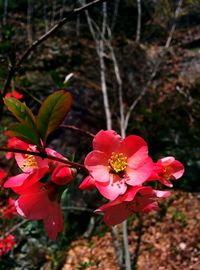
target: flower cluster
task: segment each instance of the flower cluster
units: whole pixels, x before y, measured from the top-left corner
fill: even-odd
[[[56,237],[58,232],[61,232],[63,227],[61,207],[60,206],[60,201],[62,193],[68,184],[73,180],[75,173],[74,169],[57,161],[46,159],[48,158],[43,159],[38,156],[27,154],[15,153],[14,156],[18,165],[22,172],[18,175],[9,177],[4,184],[4,188],[10,188],[19,196],[15,203],[16,209],[18,214],[30,220],[43,220],[45,228],[49,236],[53,241]],[[38,153],[36,147],[13,137],[9,142],[9,147],[15,148],[27,151]],[[45,148],[46,153],[54,157],[61,158],[66,160],[63,156],[49,148]],[[7,154],[7,158],[10,158],[11,156]]]
[[[12,251],[10,250],[14,247],[15,243],[15,239],[13,235],[12,234],[8,234],[7,236],[1,239],[0,240],[0,256],[4,255],[2,254],[4,253],[8,253],[6,252]]]
[[[177,161],[174,157],[166,157],[161,159],[154,163],[148,153],[148,145],[140,136],[131,135],[123,139],[113,130],[102,131],[97,133],[93,141],[93,151],[88,154],[85,159],[85,166],[89,172],[89,176],[84,179],[80,186],[81,189],[91,189],[96,187],[103,196],[111,201],[96,210],[96,212],[105,212],[104,221],[109,225],[115,225],[120,223],[123,221],[134,212],[146,213],[155,209],[158,207],[157,198],[164,198],[170,195],[170,192],[166,191],[155,190],[150,186],[145,185],[150,181],[157,180],[169,187],[173,186],[170,180],[175,180],[181,177],[184,172],[184,167],[181,162]]]
[[[13,219],[17,212],[16,213],[15,200],[13,198],[9,197],[6,203],[7,204],[2,207],[0,213],[1,211],[1,215],[3,219]]]
[[[97,188],[102,195],[110,201],[94,212],[104,212],[104,221],[109,225],[115,225],[121,223],[130,215],[135,212],[147,213],[158,208],[158,199],[168,197],[171,193],[168,191],[156,190],[147,184],[152,181],[158,181],[162,184],[168,187],[172,187],[172,181],[181,177],[184,172],[184,166],[172,156],[166,157],[154,162],[148,153],[148,144],[140,137],[135,135],[131,135],[123,139],[113,130],[102,130],[95,135],[93,142],[93,150],[86,156],[84,165],[90,174],[83,181],[80,186],[81,189],[90,189]],[[62,231],[63,226],[62,213],[60,205],[61,196],[66,187],[74,178],[76,170],[60,161],[68,161],[63,156],[50,148],[45,149],[48,158],[42,158],[35,145],[31,145],[16,138],[11,138],[8,142],[8,147],[22,150],[26,153],[9,153],[6,155],[7,159],[14,157],[21,171],[18,175],[9,177],[5,182],[6,173],[0,170],[0,177],[4,183],[4,188],[10,188],[19,196],[15,202],[10,197],[7,208],[3,207],[1,211],[4,218],[12,218],[16,210],[19,215],[31,220],[43,220],[44,226],[49,236],[52,240],[56,238],[58,232]],[[27,153],[27,151],[32,152],[32,154]]]

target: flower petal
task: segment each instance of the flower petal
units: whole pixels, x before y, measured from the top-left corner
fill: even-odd
[[[146,181],[151,174],[153,169],[153,163],[151,159],[152,158],[147,158],[140,167],[136,168],[138,169],[133,169],[133,168],[128,166],[126,169],[126,173],[128,177],[128,180],[126,180],[126,183],[132,186],[140,185]]]
[[[121,181],[114,182],[110,181],[107,186],[103,185],[97,181],[95,181],[95,184],[100,193],[106,198],[110,200],[114,200],[115,199],[120,195],[124,194],[125,193],[127,189],[127,185],[123,181],[119,182]]]
[[[48,216],[45,217],[43,221],[44,223],[45,230],[47,231],[48,235],[51,240],[55,240],[58,232],[61,232],[63,228],[63,224],[62,213],[59,203],[55,201],[56,202],[51,203],[51,207],[49,210]]]
[[[141,137],[133,135],[130,135],[123,140],[122,144],[123,148],[122,152],[123,152],[126,157],[127,155],[128,161],[128,166],[134,169],[138,168],[148,157],[148,148],[147,144]]]
[[[17,187],[23,185],[24,181],[29,177],[29,174],[21,173],[23,174],[21,174],[14,176],[11,177],[5,182],[4,187],[7,188]]]
[[[34,190],[30,189],[29,193],[24,194],[20,196],[18,200],[16,202],[16,206],[17,212],[21,215],[22,215],[28,219],[35,220],[43,219],[47,214],[47,212],[49,208],[49,201],[45,193],[45,190],[42,189],[43,185],[42,183],[37,183],[34,188]]]
[[[107,225],[112,226],[122,223],[131,213],[130,212],[126,206],[126,203],[122,203],[120,204],[119,204],[109,208],[105,211],[104,220],[104,221]],[[94,211],[96,212],[102,212],[101,207],[98,209]]]
[[[108,182],[109,180],[108,160],[103,152],[96,151],[92,151],[86,156],[85,161],[85,166],[89,171],[90,173],[93,178],[100,182]]]
[[[172,164],[170,165],[172,172],[172,177],[173,175],[175,179],[179,179],[184,173],[184,167],[182,163],[177,160],[174,160]]]
[[[93,149],[96,150],[103,152],[108,156],[111,156],[112,152],[118,152],[119,146],[120,148],[121,140],[122,140],[120,135],[118,135],[115,131],[111,130],[105,130],[107,131],[101,130],[95,136],[93,142]]]
[[[95,181],[91,176],[87,176],[82,182],[79,186],[79,188],[85,190],[83,189],[87,190],[90,190],[95,188]]]

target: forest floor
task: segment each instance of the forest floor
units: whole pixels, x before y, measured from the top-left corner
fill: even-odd
[[[142,220],[138,218],[129,221],[129,234],[130,252],[132,256],[132,260],[136,267],[133,269],[142,270],[200,270],[200,206],[200,193],[189,193],[177,191],[163,204],[162,203],[158,212],[151,213],[142,217]],[[102,235],[93,236],[89,239],[80,238],[72,242],[67,254],[65,264],[61,270],[80,270],[84,269],[91,270],[97,269],[100,270],[119,270],[117,263],[112,235],[109,231]]]

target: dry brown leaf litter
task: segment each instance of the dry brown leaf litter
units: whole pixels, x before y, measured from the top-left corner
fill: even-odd
[[[200,199],[199,194],[186,193],[182,192],[175,192],[160,209],[160,211],[143,216],[142,236],[140,244],[138,260],[137,259],[138,270],[200,270]],[[109,231],[102,237],[98,236],[94,236],[89,240],[83,239],[74,241],[67,253],[66,263],[61,270],[80,270],[84,269],[91,270],[119,270],[116,260],[112,236]],[[137,243],[139,229],[138,226],[138,220],[137,218],[130,222],[129,233],[130,250],[133,260]]]

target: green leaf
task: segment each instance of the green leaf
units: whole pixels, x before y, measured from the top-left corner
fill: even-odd
[[[37,127],[40,134],[44,141],[45,141],[49,134],[60,126],[67,114],[71,106],[72,102],[72,97],[70,93],[63,90],[61,90],[54,93],[47,97],[47,98],[42,105],[39,111],[37,118]]]
[[[35,129],[36,129],[36,120],[30,109],[25,104],[14,98],[10,97],[11,98],[4,98],[4,102],[8,109],[17,119],[19,121],[22,123],[27,125]]]
[[[40,147],[41,149],[41,144],[40,139],[38,135],[36,130],[31,127],[26,125],[26,124],[20,123],[18,123],[11,125],[5,134],[9,136],[16,137],[30,144],[37,145],[39,149]]]

